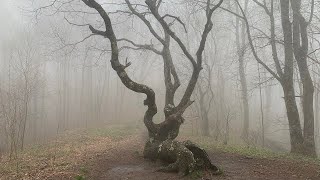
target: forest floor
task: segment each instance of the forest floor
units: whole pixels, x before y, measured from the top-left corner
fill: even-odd
[[[66,134],[45,144],[30,147],[26,150],[19,153],[18,159],[9,161],[5,156],[0,161],[0,180],[15,180],[19,179],[28,180],[125,180],[165,180],[188,179],[212,179],[222,180],[226,179],[245,180],[262,180],[266,179],[275,180],[279,179],[294,180],[313,180],[320,179],[320,161],[286,154],[277,154],[264,150],[231,146],[218,146],[212,140],[198,137],[188,137],[206,148],[212,161],[222,169],[224,173],[218,176],[212,176],[208,173],[204,172],[196,172],[186,177],[182,177],[174,173],[163,173],[155,171],[162,165],[160,162],[154,163],[143,159],[142,154],[145,139],[141,132],[134,127],[114,126],[111,128],[105,128],[82,131],[69,132]]]

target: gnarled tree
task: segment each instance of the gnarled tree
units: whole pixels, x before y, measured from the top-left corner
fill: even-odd
[[[153,122],[153,118],[157,111],[157,106],[155,100],[155,93],[150,87],[133,81],[128,75],[126,69],[131,65],[128,62],[124,65],[120,63],[118,41],[113,29],[110,17],[103,7],[96,0],[82,0],[87,6],[96,10],[104,22],[105,30],[99,30],[90,25],[88,26],[93,34],[102,36],[110,40],[111,48],[111,63],[112,67],[117,73],[123,84],[129,89],[135,92],[145,94],[147,97],[144,103],[147,107],[144,118],[144,122],[149,134],[149,138],[145,145],[144,154],[145,158],[154,160],[159,159],[164,160],[170,164],[162,169],[164,171],[177,171],[184,174],[187,174],[197,169],[210,169],[215,173],[221,172],[217,167],[213,165],[205,151],[201,148],[189,141],[183,142],[179,142],[175,140],[179,133],[180,126],[184,121],[183,114],[188,107],[193,103],[191,96],[195,88],[200,73],[202,69],[203,51],[204,51],[207,38],[213,26],[211,18],[215,10],[222,4],[223,0],[219,0],[217,4],[211,7],[211,1],[207,0],[206,13],[206,23],[202,34],[200,43],[197,51],[195,57],[190,53],[184,43],[172,29],[170,24],[165,19],[172,18],[183,24],[179,18],[171,15],[160,15],[159,9],[163,0],[146,0],[145,5],[153,16],[161,26],[165,33],[165,38],[162,38],[155,33],[152,33],[160,42],[164,47],[162,53],[163,56],[168,55],[165,51],[169,49],[166,46],[169,39],[174,39],[192,65],[193,69],[189,82],[179,104],[176,107],[173,102],[175,89],[179,87],[179,82],[176,78],[176,87],[170,79],[172,74],[174,77],[174,65],[170,62],[166,63],[165,71],[167,88],[166,105],[164,109],[165,115],[164,122],[157,124]],[[128,0],[126,2],[133,13],[136,13]],[[150,31],[153,31],[152,26],[145,22],[148,26]],[[144,19],[143,14],[140,19]],[[171,88],[167,87],[174,86]]]

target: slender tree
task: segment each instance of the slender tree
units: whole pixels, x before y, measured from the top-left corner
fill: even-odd
[[[248,143],[249,131],[250,114],[249,107],[248,90],[247,83],[247,79],[245,69],[245,56],[247,51],[246,34],[246,26],[244,20],[239,17],[236,17],[236,43],[238,58],[239,63],[238,70],[239,68],[239,73],[241,89],[242,102],[243,112],[243,124],[242,137],[245,142]],[[248,5],[248,0],[245,1],[244,13],[247,13]],[[237,10],[238,12],[238,7]]]

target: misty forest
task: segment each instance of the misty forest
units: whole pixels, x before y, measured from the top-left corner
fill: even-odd
[[[320,179],[320,74],[320,0],[2,0],[0,13],[0,180],[113,180],[218,179],[260,180],[265,179],[313,180]]]

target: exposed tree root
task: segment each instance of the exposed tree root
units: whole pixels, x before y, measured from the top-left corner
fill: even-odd
[[[159,169],[159,171],[166,172],[178,172],[183,175],[187,175],[195,171],[200,170],[207,170],[216,175],[223,173],[219,168],[213,165],[206,152],[206,151],[190,141],[186,141],[182,142],[177,141],[168,139],[168,140],[162,142],[150,141],[147,142],[144,151],[144,157],[148,159],[155,160],[159,159],[169,164],[166,166]]]

